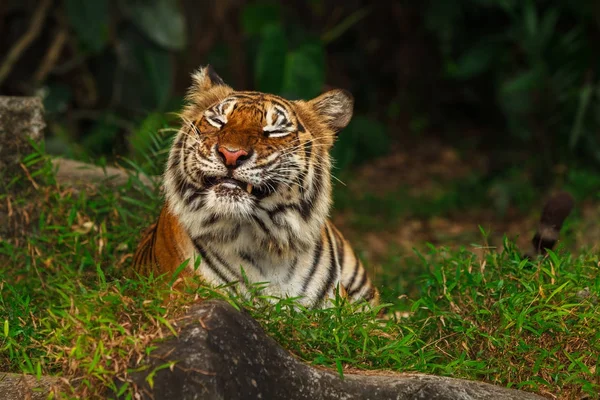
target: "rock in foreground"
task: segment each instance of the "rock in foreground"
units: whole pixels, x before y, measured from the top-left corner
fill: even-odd
[[[343,381],[336,372],[311,367],[297,360],[266,335],[258,323],[245,313],[239,312],[224,301],[208,301],[193,307],[187,316],[179,336],[163,342],[152,354],[149,361],[151,368],[132,377],[134,381],[144,393],[144,398],[160,400],[199,399],[395,399],[448,399],[495,399],[543,399],[540,396],[479,382],[417,374],[406,374],[390,376],[346,374]],[[152,390],[144,379],[152,370],[171,361],[177,361],[172,370],[164,368],[155,373]]]

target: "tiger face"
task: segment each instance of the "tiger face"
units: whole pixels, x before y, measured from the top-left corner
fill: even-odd
[[[230,222],[234,226],[240,226],[244,221],[260,225],[265,213],[281,213],[272,223],[290,225],[286,240],[299,236],[303,230],[310,235],[316,235],[329,211],[331,193],[329,152],[340,129],[346,126],[352,116],[353,98],[348,92],[340,90],[330,91],[310,101],[289,101],[278,96],[257,92],[235,91],[224,83],[209,66],[194,75],[194,84],[188,95],[189,105],[182,114],[183,124],[172,146],[165,178],[165,184],[168,202],[176,215],[192,230],[197,230],[208,219]],[[304,219],[304,223],[295,222],[298,213]]]
[[[188,204],[191,210],[204,207],[206,211],[235,218],[250,218],[258,203],[271,197],[276,198],[297,196],[296,190],[306,155],[302,146],[302,135],[308,136],[292,107],[281,99],[256,93],[235,93],[204,111],[196,122],[185,135],[185,142],[181,149],[180,157],[185,175],[195,188],[202,188],[203,196],[199,196]]]

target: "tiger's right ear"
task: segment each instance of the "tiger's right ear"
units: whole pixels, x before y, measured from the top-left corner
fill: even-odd
[[[215,72],[214,68],[210,65],[207,65],[198,69],[192,76],[193,83],[190,89],[194,92],[201,93],[206,91],[216,86],[227,86],[221,77]]]
[[[208,107],[224,99],[233,92],[233,89],[224,83],[223,79],[218,75],[210,65],[205,65],[192,74],[192,83],[187,93],[186,98],[188,105],[185,107],[183,117],[191,120],[197,117],[198,113],[202,112]]]

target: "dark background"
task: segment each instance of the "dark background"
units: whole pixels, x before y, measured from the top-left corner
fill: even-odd
[[[156,122],[159,113],[178,109],[193,69],[210,62],[228,83],[238,89],[253,89],[277,93],[292,98],[310,98],[330,87],[343,87],[355,94],[357,121],[367,148],[377,154],[390,148],[390,143],[424,141],[436,137],[473,151],[502,151],[499,162],[509,163],[531,159],[542,170],[561,162],[577,162],[596,167],[600,161],[599,121],[600,5],[591,1],[476,0],[384,1],[277,1],[63,0],[25,1],[7,0],[0,5],[0,52],[4,69],[0,79],[0,93],[7,95],[42,95],[52,123],[50,151],[75,155],[111,156],[131,153],[130,142],[144,135],[141,131]],[[35,25],[40,31],[9,64],[8,52],[27,32],[36,11],[41,16]]]
[[[363,234],[368,229],[393,231],[393,237],[446,243],[447,236],[433,235],[466,220],[472,231],[492,216],[472,210],[486,210],[503,221],[518,220],[536,210],[550,190],[570,189],[578,200],[597,199],[600,188],[600,3],[582,0],[501,0],[357,1],[309,0],[303,1],[79,0],[0,1],[0,93],[6,95],[41,95],[44,101],[48,123],[46,150],[51,153],[103,164],[131,160],[150,173],[161,173],[169,141],[178,122],[174,113],[179,110],[193,70],[209,62],[233,88],[266,91],[292,98],[310,98],[334,86],[352,91],[356,100],[355,116],[335,146],[336,174],[346,185],[336,184],[336,219]],[[407,233],[402,232],[410,216],[419,219]],[[495,225],[502,232],[523,230],[512,225]],[[374,240],[365,247],[376,249]]]

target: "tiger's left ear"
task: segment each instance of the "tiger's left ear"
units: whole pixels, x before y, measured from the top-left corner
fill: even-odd
[[[354,98],[347,90],[334,89],[323,94],[315,98],[307,103],[329,128],[333,130],[336,134],[342,129],[347,126],[351,119],[353,112]]]

